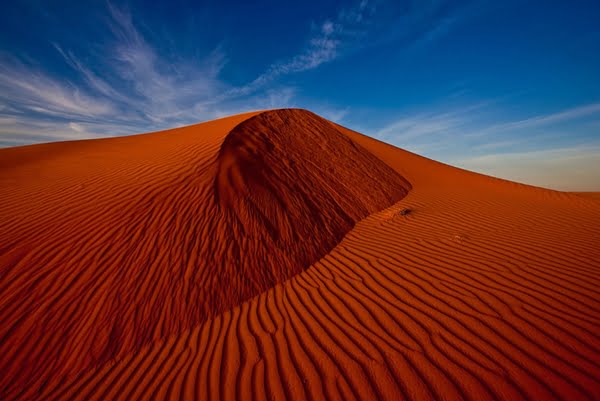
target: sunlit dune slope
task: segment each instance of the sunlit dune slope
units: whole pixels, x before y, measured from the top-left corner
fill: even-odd
[[[21,388],[34,388],[48,378],[72,377],[82,371],[135,351],[148,342],[185,330],[252,297],[295,275],[329,252],[360,219],[389,206],[405,196],[410,186],[400,175],[315,114],[293,110],[283,110],[253,115],[245,115],[170,131],[133,137],[35,146],[2,150],[2,201],[0,239],[3,249],[0,259],[1,288],[0,311],[0,372],[0,388],[4,394],[16,394]]]
[[[600,202],[579,196],[522,185],[461,170],[398,149],[329,122],[303,110],[284,110],[242,115],[167,132],[98,141],[86,141],[0,150],[0,356],[0,398],[51,400],[585,400],[600,400]]]

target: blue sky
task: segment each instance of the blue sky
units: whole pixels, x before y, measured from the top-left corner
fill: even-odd
[[[281,2],[277,1],[66,1],[8,1],[0,14],[0,146],[123,135],[187,125],[249,110],[284,107],[302,107],[368,135],[443,162],[505,178],[563,190],[600,190],[600,3],[596,1],[506,1],[382,0]]]

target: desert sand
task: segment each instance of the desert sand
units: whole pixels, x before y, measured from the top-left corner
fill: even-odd
[[[596,200],[600,200],[600,192],[574,192],[574,194],[592,199]]]
[[[600,400],[600,202],[589,197],[518,184],[458,169],[388,145],[335,124],[304,110],[288,109],[243,114],[174,130],[125,137],[56,143],[0,149],[0,400]]]

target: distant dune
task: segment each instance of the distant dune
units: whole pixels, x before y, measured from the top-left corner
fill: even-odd
[[[600,400],[600,203],[590,197],[542,189],[484,176],[435,162],[346,129],[305,110],[287,109],[244,114],[178,129],[134,136],[0,149],[0,400],[533,400]]]

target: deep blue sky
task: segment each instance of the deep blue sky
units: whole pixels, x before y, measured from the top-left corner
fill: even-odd
[[[156,1],[56,1],[6,1],[0,14],[0,147],[41,142],[131,134],[184,125],[249,110],[282,107],[303,107],[363,133],[438,160],[501,177],[559,189],[600,191],[600,1],[504,1],[382,0],[281,2],[277,1]]]

